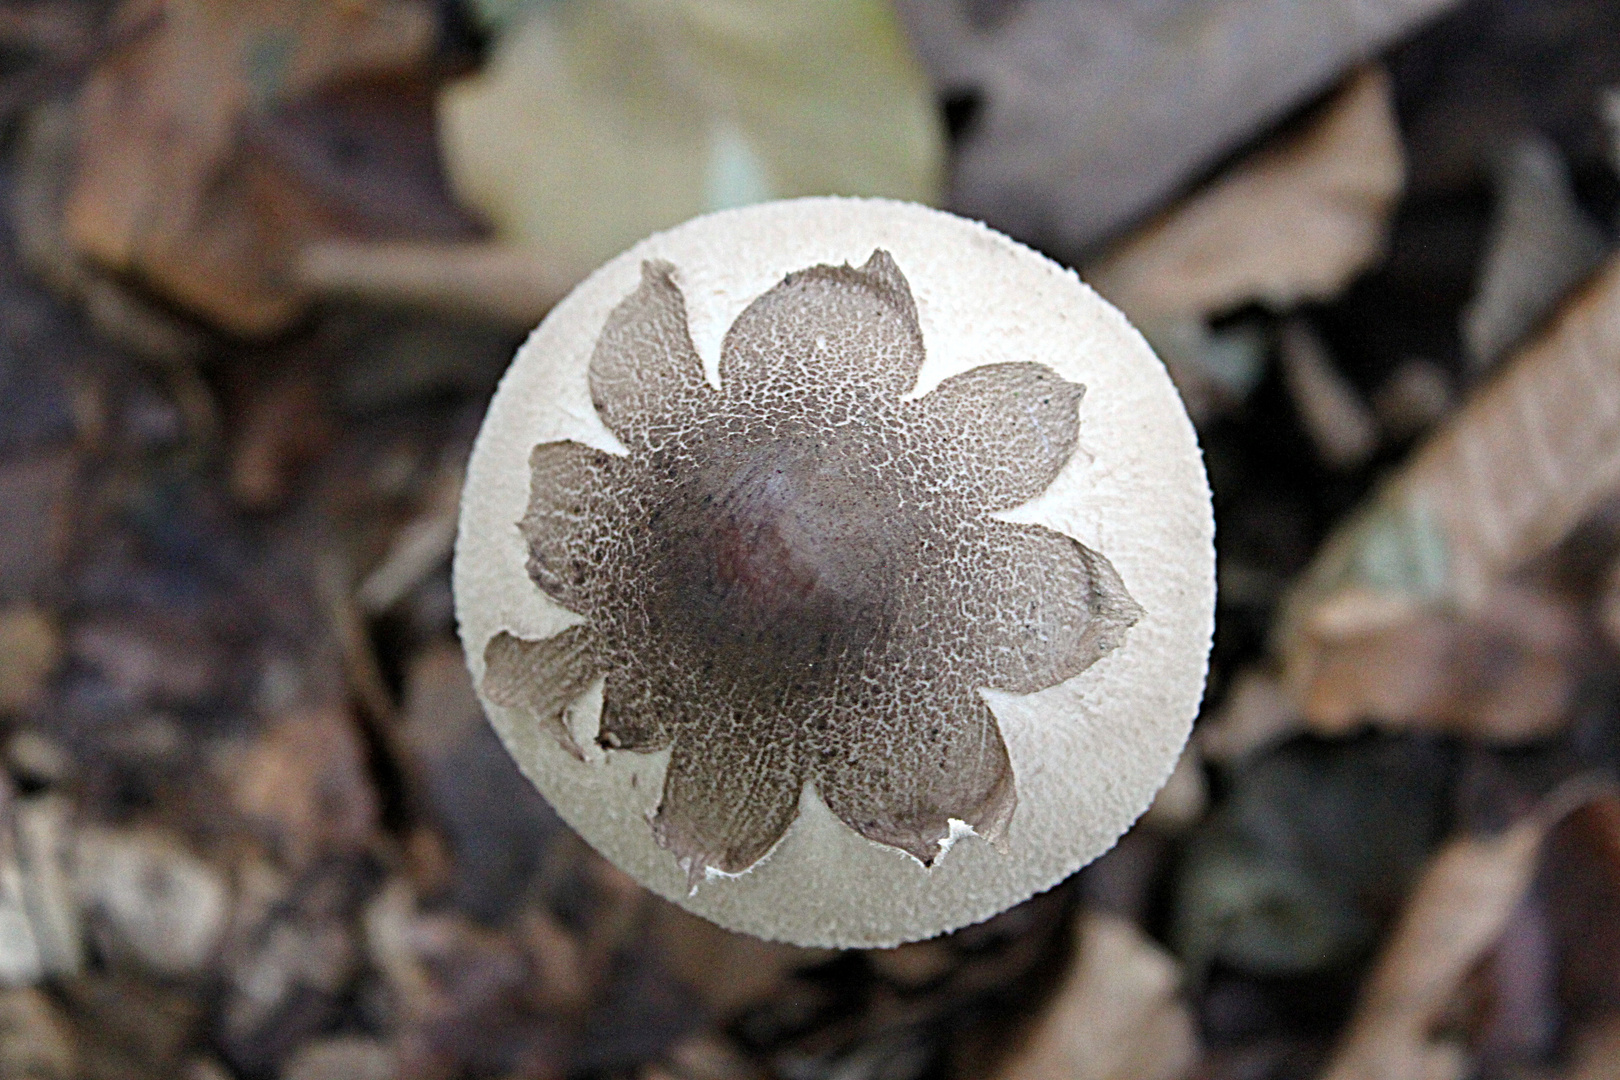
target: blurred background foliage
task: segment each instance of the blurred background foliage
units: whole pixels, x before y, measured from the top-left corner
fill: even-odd
[[[1620,1075],[1620,270],[1620,4],[1566,0],[4,0],[0,24],[0,1078],[634,1077],[638,1080],[1068,1080],[1595,1080]],[[820,192],[914,198],[983,219],[1070,266],[1142,328],[1176,381],[1203,442],[1216,504],[1220,600],[1207,701],[1188,750],[1151,810],[1114,850],[1060,886],[983,925],[893,951],[820,953],[731,936],[644,893],[575,839],[520,776],[481,716],[455,640],[448,570],[462,466],[488,397],[521,337],[585,272],[641,235],[711,208]]]

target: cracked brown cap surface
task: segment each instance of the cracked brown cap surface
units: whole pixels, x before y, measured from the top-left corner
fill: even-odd
[[[1067,273],[988,230],[924,208],[875,201],[804,200],[712,215],[646,241],[586,281],[537,331],[502,384],[471,464],[455,573],[464,640],[493,721],[530,777],[584,836],[648,886],[732,928],[814,944],[886,944],[979,920],[1053,882],[1108,846],[1147,803],[1173,763],[1200,693],[1212,602],[1208,496],[1190,430],[1161,368],[1121,319]]]

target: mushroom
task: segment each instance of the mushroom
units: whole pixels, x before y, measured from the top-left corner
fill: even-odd
[[[978,922],[1052,885],[1107,849],[1147,806],[1174,766],[1201,697],[1214,609],[1212,510],[1195,436],[1169,379],[1140,336],[1071,272],[984,226],[910,203],[818,197],[708,214],[645,240],[598,270],[555,308],[519,352],[493,400],[470,461],[453,571],[458,615],[470,668],[489,716],[522,770],[583,838],[648,888],[728,928],[805,945],[884,947]]]

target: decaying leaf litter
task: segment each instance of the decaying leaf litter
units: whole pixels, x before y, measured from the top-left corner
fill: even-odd
[[[1160,804],[1111,853],[1060,887],[982,926],[884,953],[802,951],[727,934],[648,896],[584,848],[525,784],[481,717],[453,639],[446,555],[459,474],[486,398],[525,326],[580,273],[575,249],[467,194],[478,140],[446,144],[434,103],[503,53],[556,34],[545,4],[29,3],[0,6],[0,180],[7,210],[0,254],[0,983],[0,1075],[118,1077],[973,1077],[1612,1076],[1620,1059],[1620,840],[1613,806],[1620,747],[1620,457],[1620,300],[1614,284],[1620,205],[1620,23],[1604,3],[1168,4],[904,4],[840,26],[886,63],[889,132],[911,124],[902,188],[884,187],[897,159],[852,138],[836,179],[793,160],[795,111],[836,100],[815,123],[861,128],[860,98],[816,81],[769,84],[777,42],[755,37],[744,68],[712,72],[714,25],[675,5],[670,35],[648,34],[651,5],[627,3],[614,50],[663,49],[648,71],[683,88],[682,138],[640,148],[673,172],[670,215],[826,184],[943,200],[1069,260],[1144,326],[1196,412],[1216,495],[1221,603],[1206,716]],[[659,130],[634,93],[590,80],[566,85],[574,107],[524,120],[536,140],[608,112],[633,131]],[[577,238],[652,225],[569,221]],[[584,21],[617,8],[563,0]],[[1108,65],[1072,62],[1102,42]]]

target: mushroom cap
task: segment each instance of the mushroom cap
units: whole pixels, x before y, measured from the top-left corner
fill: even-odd
[[[710,383],[717,384],[722,336],[743,309],[790,273],[817,264],[862,264],[876,248],[889,251],[913,290],[927,356],[912,398],[954,375],[984,364],[1036,361],[1084,388],[1077,450],[1043,495],[995,518],[1055,529],[1106,555],[1143,612],[1119,645],[1077,676],[1030,695],[982,690],[1005,740],[1017,788],[1017,805],[1001,850],[976,836],[962,836],[929,868],[902,850],[866,839],[838,820],[807,783],[794,821],[770,854],[740,875],[711,873],[695,887],[648,823],[659,802],[669,752],[600,751],[592,741],[601,708],[601,681],[570,707],[567,722],[588,755],[581,761],[528,715],[482,698],[486,713],[521,769],[571,827],[613,863],[654,892],[729,929],[812,947],[886,947],[979,922],[1051,886],[1110,848],[1149,804],[1176,764],[1201,700],[1212,632],[1215,591],[1212,507],[1196,436],[1166,372],[1139,333],[1071,271],[981,224],[914,204],[870,199],[808,198],[711,213],[646,239],[598,269],[554,309],[521,347],[492,401],[469,462],[454,562],[454,587],[460,631],[475,684],[483,687],[485,645],[500,632],[546,639],[581,621],[530,581],[519,523],[530,498],[530,454],[536,444],[569,439],[613,454],[625,451],[593,407],[587,369],[608,314],[638,287],[645,259],[672,263],[684,296],[691,335]]]

